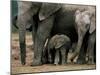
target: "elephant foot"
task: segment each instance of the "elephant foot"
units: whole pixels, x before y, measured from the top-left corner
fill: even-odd
[[[64,63],[60,65],[65,65],[69,63]]]
[[[42,65],[42,62],[36,61],[32,61],[34,62],[30,65],[33,66],[38,66]]]
[[[66,62],[62,62],[61,65],[66,65],[68,63]]]
[[[30,65],[32,66],[39,66],[43,64],[41,63],[37,63],[35,62]]]
[[[86,63],[85,59],[79,59],[74,63],[77,64],[86,64]]]
[[[54,60],[49,58],[48,61],[48,63],[53,64],[54,64]]]
[[[87,64],[92,65],[94,65],[96,63],[92,61],[88,61]]]
[[[75,52],[71,55],[70,60],[72,62],[73,62],[75,58],[76,58],[78,53],[76,52]]]
[[[23,65],[24,65],[27,63],[25,62],[20,63]]]
[[[93,65],[94,64],[95,64],[94,60],[92,59],[90,60],[88,60],[87,64]]]
[[[42,62],[43,64],[47,64],[48,62],[49,61],[45,58],[42,58]]]
[[[65,63],[61,63],[61,65],[66,65],[67,63],[66,61]]]
[[[21,64],[24,65],[26,64],[25,58],[21,60]]]
[[[57,66],[58,64],[59,63],[55,63],[53,64]]]
[[[60,64],[56,61],[55,63],[54,61],[54,65],[57,65]]]

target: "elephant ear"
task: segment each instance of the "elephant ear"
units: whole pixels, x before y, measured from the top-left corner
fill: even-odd
[[[91,20],[91,22],[89,32],[90,34],[94,32],[96,29],[96,19],[95,15],[92,15]]]
[[[45,19],[54,13],[61,8],[61,5],[60,4],[50,3],[43,3],[40,10],[39,15],[39,20],[41,21]]]
[[[59,40],[58,40],[55,46],[55,49],[59,48],[65,44],[66,42],[66,40],[65,39],[61,39]]]

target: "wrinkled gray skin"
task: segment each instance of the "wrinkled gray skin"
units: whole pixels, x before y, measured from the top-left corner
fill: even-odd
[[[41,59],[43,58],[42,55],[44,55],[43,52],[44,54],[43,50],[46,39],[50,36],[52,37],[54,35],[58,33],[65,34],[70,38],[72,42],[78,41],[77,40],[77,34],[74,27],[75,20],[73,19],[75,18],[74,15],[76,9],[79,8],[83,9],[89,7],[87,6],[73,6],[75,5],[71,6],[69,4],[69,6],[64,4],[46,3],[40,3],[24,1],[18,1],[18,11],[17,22],[17,26],[19,29],[19,36],[20,48],[21,58],[21,62],[24,66],[26,59],[26,50],[25,37],[25,33],[27,29],[31,29],[32,30],[32,34],[34,43],[34,54],[33,61],[32,65],[34,66],[43,64]]]
[[[80,54],[79,53],[83,54],[80,52],[82,46],[83,40],[85,37],[87,32],[89,32],[88,45],[87,49],[89,54],[88,55],[88,60],[89,58],[88,63],[93,64],[94,62],[93,63],[94,59],[94,53],[93,55],[94,51],[94,48],[96,36],[95,29],[96,31],[95,27],[96,29],[95,25],[96,27],[95,18],[95,8],[94,10],[90,8],[88,10],[80,11],[81,10],[76,10],[75,15],[75,21],[76,25],[75,23],[76,30],[78,34],[78,41],[75,51],[72,56],[71,59],[72,60],[78,55]],[[81,59],[81,61],[79,59],[78,62],[78,63],[83,63],[84,62],[86,62],[84,61],[82,62],[82,60],[81,58],[80,58],[81,56],[78,57]]]
[[[87,53],[88,55],[88,62],[86,63],[91,64],[95,64],[96,62],[96,47],[95,49],[96,43],[96,31],[95,31],[91,34],[90,35],[88,41]]]
[[[54,63],[56,65],[60,64],[58,63],[62,64],[66,64],[67,62],[67,54],[68,56],[69,49],[71,46],[71,42],[70,38],[65,35],[61,34],[59,35],[58,34],[54,35],[49,41],[48,46],[48,60],[50,63]]]

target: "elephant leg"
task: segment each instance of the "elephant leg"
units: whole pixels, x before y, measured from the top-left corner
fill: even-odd
[[[50,50],[48,50],[48,59],[49,63],[53,63],[52,52],[51,54]]]
[[[57,49],[55,53],[54,64],[57,65],[59,64],[60,58],[59,49]]]
[[[60,48],[61,54],[61,64],[63,65],[67,63],[67,53],[65,48],[63,47]]]
[[[81,51],[76,62],[76,64],[85,64],[86,62],[86,50],[82,47]]]
[[[91,34],[90,34],[88,42],[88,49],[87,47],[88,55],[88,64],[95,64],[94,59],[94,49],[96,38],[96,33],[94,32]]]
[[[94,52],[94,61],[96,64],[96,43],[95,41]]]
[[[44,20],[40,22],[39,23],[36,35],[35,39],[34,48],[34,56],[32,66],[41,65],[42,63],[42,59],[41,61],[42,57],[42,54],[44,45],[46,40],[50,34],[51,29],[52,29],[54,18],[53,14],[52,16],[51,16]]]

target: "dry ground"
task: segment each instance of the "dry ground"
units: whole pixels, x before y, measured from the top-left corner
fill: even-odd
[[[63,71],[78,70],[83,70],[87,69],[85,70],[91,69],[95,69],[96,67],[96,65],[89,65],[85,64],[83,65],[71,64],[61,65],[57,65],[57,66],[49,64],[45,64],[41,66],[36,66],[34,67],[30,66],[32,62],[32,56],[33,58],[32,54],[33,56],[32,45],[33,44],[31,35],[28,33],[26,37],[27,41],[26,39],[27,48],[26,46],[27,53],[26,62],[27,64],[24,66],[21,65],[19,56],[20,52],[19,51],[19,47],[18,34],[12,34],[12,37],[11,44],[12,42],[11,47],[12,47],[11,54],[11,72],[12,74],[25,73],[31,73],[44,72],[48,72],[59,71]]]

